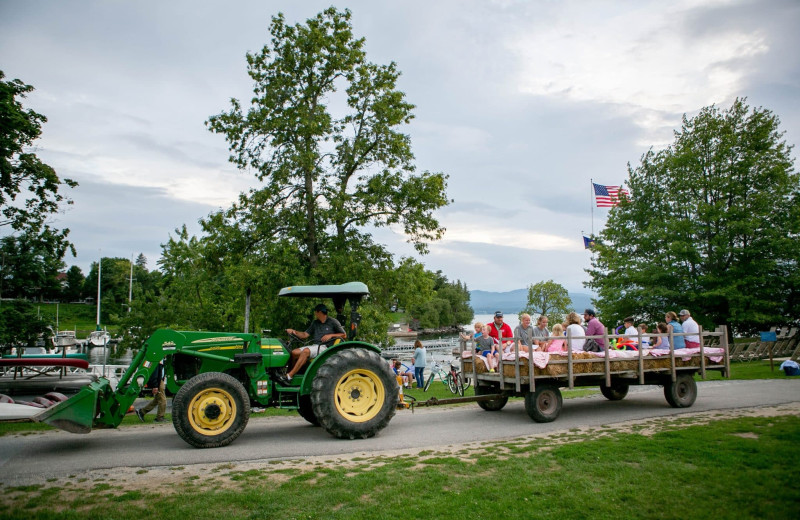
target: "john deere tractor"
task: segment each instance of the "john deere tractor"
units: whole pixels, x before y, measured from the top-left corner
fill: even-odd
[[[398,401],[397,382],[375,345],[356,340],[360,319],[359,304],[369,293],[367,286],[359,281],[339,285],[305,286],[286,287],[279,292],[279,297],[301,297],[332,300],[337,319],[347,329],[347,339],[324,350],[285,386],[277,382],[285,371],[293,344],[278,338],[262,338],[260,334],[217,332],[191,332],[159,329],[146,340],[115,389],[105,377],[85,387],[75,396],[39,414],[34,419],[74,433],[89,433],[93,427],[117,427],[160,362],[164,363],[168,390],[175,394],[172,407],[172,422],[179,436],[192,446],[204,448],[225,446],[234,441],[246,427],[252,406],[296,409],[303,418],[339,438],[351,439],[372,437],[387,425],[395,413]],[[344,307],[349,303],[349,322],[344,314]]]

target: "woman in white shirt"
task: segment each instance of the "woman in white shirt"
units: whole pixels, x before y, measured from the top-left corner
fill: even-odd
[[[567,317],[567,335],[573,338],[579,337],[581,339],[570,339],[570,345],[573,352],[582,352],[584,344],[586,340],[582,337],[586,335],[585,329],[581,325],[581,317],[575,312],[571,312]]]

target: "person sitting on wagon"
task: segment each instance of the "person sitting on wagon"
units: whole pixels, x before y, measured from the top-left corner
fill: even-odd
[[[595,309],[587,308],[584,313],[584,319],[586,322],[586,336],[599,336],[595,340],[602,350],[606,350],[605,340],[603,336],[605,332],[605,328],[602,322],[596,317]]]
[[[527,313],[522,313],[520,316],[520,323],[514,330],[514,336],[519,339],[519,352],[528,352],[533,349],[535,349],[534,344],[534,329],[531,324],[531,316]]]
[[[493,338],[499,342],[501,337],[503,338],[502,347],[505,348],[513,345],[513,341],[511,339],[513,336],[513,332],[508,324],[504,323],[503,312],[497,310],[494,314],[494,319],[492,323],[488,324],[488,334]]]
[[[655,336],[652,344],[652,348],[657,349],[669,349],[669,340],[667,336]],[[657,324],[656,331],[660,334],[668,334],[668,327],[665,322],[661,322]]]
[[[285,377],[278,377],[277,381],[284,386],[288,386],[293,378],[305,365],[311,359],[315,358],[337,339],[346,339],[346,333],[341,324],[334,318],[328,317],[328,308],[323,304],[319,304],[314,309],[315,318],[306,331],[302,332],[294,329],[286,329],[287,334],[293,335],[300,339],[313,338],[314,344],[292,350],[289,362],[289,371]]]
[[[484,326],[482,322],[476,322],[474,325],[474,334],[464,333],[460,334],[460,338],[466,341],[474,341],[474,347],[476,352],[480,352],[481,349],[476,341],[483,335],[483,328]]]
[[[627,339],[635,344],[638,344],[638,331],[636,327],[634,327],[634,317],[628,317],[624,319],[624,324],[625,328],[624,335],[628,337],[625,339]]]
[[[638,326],[638,330],[640,330],[642,334],[642,348],[649,348],[650,344],[650,337],[648,333],[648,325],[645,323],[640,323]]]
[[[682,349],[686,348],[685,339],[684,335],[678,336],[674,334],[683,334],[684,331],[678,319],[677,314],[673,311],[667,312],[665,317],[668,328],[673,334],[673,349]]]
[[[547,339],[550,334],[548,327],[549,318],[545,315],[540,315],[537,320],[537,326],[533,329],[534,343],[536,346],[535,350],[545,351],[551,342]]]
[[[551,335],[556,338],[551,340],[546,348],[546,352],[551,352],[560,353],[566,350],[566,338],[562,336],[564,336],[564,329],[563,325],[558,323],[553,326]]]
[[[481,353],[486,359],[487,367],[490,372],[494,372],[495,368],[499,365],[499,354],[497,348],[498,344],[498,340],[490,335],[488,324],[483,326],[483,333],[476,341]]]
[[[691,335],[685,336],[685,340],[686,348],[700,348],[699,326],[691,316],[690,312],[685,308],[678,313],[680,318],[684,332]]]

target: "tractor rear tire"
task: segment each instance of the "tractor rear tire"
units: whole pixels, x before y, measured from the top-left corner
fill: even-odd
[[[340,351],[333,355],[320,367],[312,384],[311,400],[314,413],[321,426],[335,437],[344,439],[371,438],[387,425],[396,412],[399,398],[395,376],[383,359],[375,352],[362,348],[353,348]]]
[[[314,413],[313,406],[309,395],[300,395],[299,398],[298,406],[298,411],[299,415],[307,421],[314,426],[320,426],[319,421]]]
[[[183,385],[173,399],[172,416],[174,427],[181,438],[190,445],[199,448],[209,448],[226,446],[238,437],[246,426],[250,415],[250,399],[243,385],[236,379],[230,375],[218,372],[199,373]]]
[[[508,403],[508,396],[503,396],[496,399],[480,401],[477,401],[479,407],[486,411],[499,411]],[[500,392],[495,387],[476,384],[474,388],[475,394],[476,396],[496,394]]]

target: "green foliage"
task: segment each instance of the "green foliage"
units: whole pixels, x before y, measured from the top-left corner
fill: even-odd
[[[53,169],[40,161],[36,155],[25,151],[41,135],[41,126],[47,119],[33,110],[25,110],[18,98],[22,98],[34,88],[17,79],[8,81],[2,79],[6,76],[0,70],[0,227],[8,226],[13,232],[25,235],[27,241],[38,241],[47,243],[54,258],[51,262],[60,261],[68,249],[74,249],[67,239],[69,230],[54,230],[47,223],[47,219],[59,210],[61,204],[72,204],[59,190],[63,187],[76,187],[77,183],[69,179],[61,180]]]
[[[0,345],[33,347],[39,335],[47,332],[47,323],[38,319],[36,308],[32,303],[23,300],[0,301]]]
[[[754,332],[775,323],[794,321],[800,310],[800,275],[797,268],[800,257],[800,177],[794,172],[790,146],[784,141],[777,116],[762,108],[752,109],[738,98],[727,111],[708,106],[692,119],[685,117],[672,145],[662,151],[647,151],[636,168],[629,167],[629,186],[632,198],[612,209],[593,262],[589,286],[597,291],[603,315],[615,322],[629,315],[648,321],[660,321],[666,311],[687,308],[702,326],[728,322],[737,333]]]
[[[78,300],[82,297],[85,278],[81,270],[78,266],[71,266],[66,273],[66,280],[62,294],[63,300],[69,302]]]
[[[425,241],[440,238],[443,232],[432,212],[446,204],[446,176],[428,172],[416,176],[409,137],[398,130],[411,120],[413,107],[395,87],[399,74],[394,63],[382,66],[367,62],[362,39],[356,39],[352,32],[350,10],[340,12],[332,7],[301,25],[287,26],[282,13],[273,18],[270,30],[273,40],[258,53],[247,55],[249,74],[255,83],[251,109],[245,114],[238,100],[232,100],[232,110],[209,118],[207,123],[211,131],[225,135],[230,145],[230,160],[243,169],[252,169],[264,186],[243,197],[227,216],[237,222],[248,221],[249,243],[255,246],[277,237],[296,245],[311,272],[322,264],[324,253],[352,254],[346,245],[356,239],[359,227],[400,224],[419,251],[426,251]],[[340,118],[332,115],[330,107],[346,107]]]
[[[210,131],[224,135],[229,144],[231,162],[254,173],[259,185],[240,196],[236,203],[201,220],[203,236],[191,238],[183,227],[163,247],[159,284],[134,304],[130,324],[140,326],[142,335],[161,325],[191,329],[271,331],[276,335],[288,327],[304,329],[312,318],[310,310],[316,302],[275,298],[280,288],[291,285],[336,284],[357,280],[365,282],[371,289],[370,301],[362,307],[362,338],[385,339],[389,309],[414,305],[433,296],[433,280],[420,264],[410,259],[395,260],[392,254],[363,230],[368,226],[399,225],[419,250],[425,251],[425,241],[440,238],[442,231],[432,212],[447,203],[445,175],[428,173],[416,174],[409,138],[399,130],[411,120],[413,107],[395,87],[399,74],[394,63],[382,66],[367,62],[363,40],[353,36],[349,12],[331,8],[302,24],[288,26],[280,13],[270,24],[271,41],[261,51],[247,55],[248,71],[255,84],[252,105],[248,111],[235,99],[229,112],[210,117],[207,123]],[[250,321],[244,325],[246,295],[250,295]]]
[[[61,238],[47,230],[39,234],[22,232],[18,235],[9,235],[0,239],[0,255],[2,259],[0,266],[0,294],[4,297],[37,299],[58,297],[61,290],[60,284],[56,277],[63,264],[64,251],[61,246]]]
[[[432,298],[422,301],[410,307],[411,313],[418,322],[420,327],[427,328],[456,327],[471,322],[474,315],[473,311],[469,304],[470,295],[467,286],[459,280],[450,283],[440,270],[433,275],[434,281]]]
[[[540,282],[528,286],[528,297],[526,306],[522,312],[527,313],[533,316],[540,315],[547,316],[551,323],[562,323],[567,315],[572,311],[573,304],[567,289],[552,280]]]

